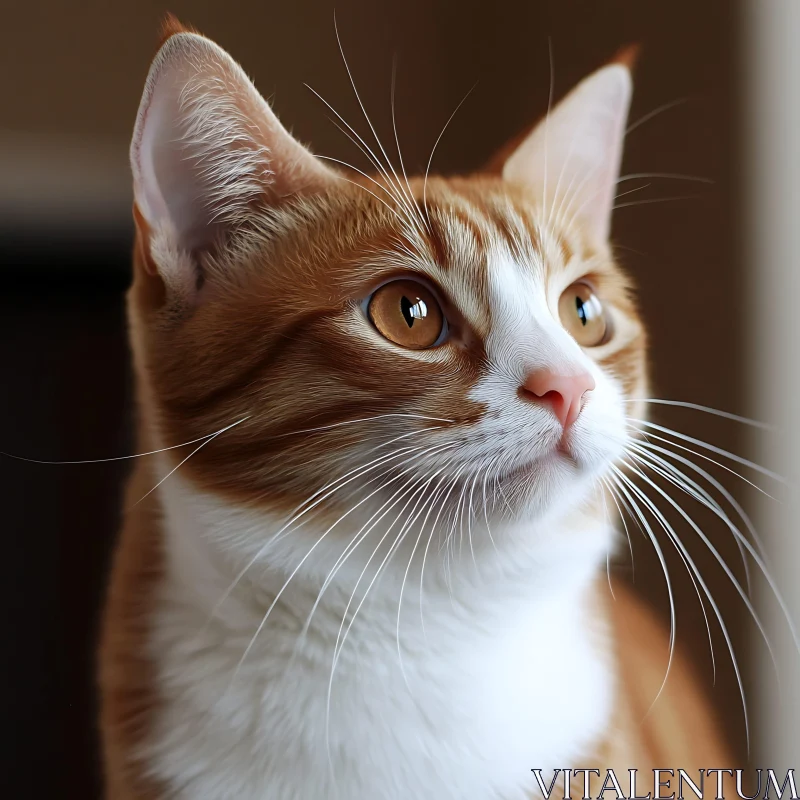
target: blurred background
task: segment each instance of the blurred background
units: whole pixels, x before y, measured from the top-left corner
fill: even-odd
[[[630,42],[642,45],[624,162],[619,204],[613,231],[621,262],[635,276],[651,338],[653,395],[759,417],[782,426],[783,436],[759,431],[694,410],[656,407],[652,417],[670,427],[781,471],[797,484],[797,410],[800,333],[796,319],[800,166],[796,131],[800,129],[800,2],[789,0],[679,0],[645,3],[629,0],[497,0],[491,4],[470,0],[335,0],[341,42],[363,100],[384,142],[392,141],[390,95],[395,57],[397,128],[407,168],[423,169],[446,120],[474,85],[437,147],[432,171],[467,172],[479,168],[500,145],[546,111],[551,71],[548,49],[551,42],[556,98]],[[317,153],[367,168],[358,151],[329,120],[330,112],[303,84],[311,85],[363,134],[368,130],[348,82],[334,32],[334,0],[219,4],[208,0],[114,2],[4,4],[0,119],[0,346],[4,367],[0,391],[0,451],[37,460],[89,460],[131,453],[131,385],[123,309],[132,237],[127,147],[144,80],[166,10],[215,40],[239,61],[291,130]],[[44,465],[0,456],[6,576],[2,583],[8,678],[3,686],[4,719],[14,733],[7,778],[28,798],[32,779],[53,781],[59,797],[99,798],[94,659],[98,615],[110,550],[116,534],[125,461],[86,465]],[[674,521],[719,605],[742,669],[753,725],[750,755],[760,766],[797,767],[800,666],[785,623],[770,627],[782,670],[782,692],[744,604],[716,561],[678,517]],[[740,693],[724,639],[712,620],[716,667],[714,682],[703,615],[685,569],[664,540],[678,606],[677,636],[713,699],[731,746],[743,761],[747,755]],[[754,501],[755,493],[728,473],[718,472],[758,521],[773,558],[776,576],[800,620],[796,572],[800,560],[795,498],[783,488],[783,505]],[[651,546],[634,530],[635,585],[667,620],[667,591]],[[730,533],[695,502],[690,510],[740,580],[745,577]],[[629,561],[621,557],[611,580],[633,580]],[[777,612],[760,583],[755,590],[767,619]],[[641,174],[692,176],[701,180],[637,176]]]

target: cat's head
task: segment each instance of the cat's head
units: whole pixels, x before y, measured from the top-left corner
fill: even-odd
[[[632,84],[627,66],[618,63],[602,68],[580,84],[487,173],[454,179],[364,175],[331,169],[290,136],[238,66],[217,46],[197,34],[177,31],[160,49],[148,78],[131,146],[137,232],[135,281],[130,298],[134,345],[147,415],[160,447],[196,441],[180,473],[199,487],[233,503],[287,515],[304,502],[314,501],[314,514],[337,518],[357,501],[372,509],[392,496],[426,498],[422,509],[480,503],[491,514],[530,519],[583,500],[624,447],[630,398],[642,395],[645,380],[644,331],[607,242]]]

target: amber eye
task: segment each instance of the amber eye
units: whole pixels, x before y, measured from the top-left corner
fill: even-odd
[[[386,338],[398,345],[411,349],[426,349],[437,343],[443,331],[444,317],[439,304],[431,292],[424,285],[412,280],[397,280],[386,284],[377,290],[369,300],[368,309],[369,318],[380,333]]]
[[[586,283],[578,282],[571,285],[562,295],[559,301],[559,313],[561,321],[566,329],[581,346],[592,347],[605,343],[610,336],[610,326],[602,304],[591,288]]]

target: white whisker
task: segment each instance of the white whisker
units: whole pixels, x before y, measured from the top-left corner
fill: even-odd
[[[693,481],[672,465],[650,453],[636,458],[667,479],[708,508],[727,525],[740,547],[745,549],[755,562],[768,584],[780,607],[791,633],[796,649],[800,654],[800,638],[787,605],[769,569],[765,559],[752,545],[719,505]],[[738,512],[758,544],[760,543],[749,519],[739,505],[713,478],[684,458],[680,460],[702,474],[719,490],[725,492],[725,496]],[[664,476],[659,467],[659,463],[666,466],[675,477]],[[700,494],[687,491],[683,481]]]
[[[184,464],[193,456],[213,440],[223,433],[244,422],[251,417],[248,416],[222,429],[209,437],[204,441],[164,476],[161,480],[134,503],[128,510],[132,509],[140,503],[156,490]]]
[[[697,199],[700,195],[681,195],[677,196],[673,196],[657,198],[652,198],[615,204],[611,210],[618,210],[625,207],[637,206],[658,203],[693,199]]]
[[[430,224],[430,219],[427,208],[427,184],[431,165],[437,148],[440,142],[451,122],[461,107],[468,98],[477,85],[477,81],[467,92],[446,121],[441,131],[434,144],[427,162],[423,180],[423,198],[422,205],[429,224]]]
[[[622,176],[617,179],[617,183],[637,179],[670,179],[696,182],[713,185],[714,181],[708,178],[677,173],[651,172],[643,172],[639,173],[630,173]]]
[[[787,485],[787,481],[782,476],[755,463],[723,449],[698,439],[686,435],[649,421],[630,418],[638,425],[643,425],[650,429],[657,430],[668,435],[675,437],[683,441],[687,441],[709,451],[730,459],[735,462],[748,467],[782,484]]]
[[[628,126],[625,132],[626,137],[633,131],[653,118],[662,113],[673,108],[686,103],[689,98],[680,98],[664,104],[650,112],[647,113]]]
[[[392,174],[396,176],[391,160],[386,152],[368,115],[356,87],[353,75],[348,62],[345,56],[339,32],[335,14],[334,12],[334,25],[336,37],[342,59],[344,64],[354,93],[360,108],[378,146],[387,164],[387,168]],[[406,194],[399,180],[392,180],[387,173],[386,178],[392,181],[398,192],[405,200],[404,204],[408,209],[413,219],[415,206],[414,199],[410,193]]]
[[[214,432],[179,444],[144,452],[115,457],[92,459],[70,460],[44,460],[25,457],[6,452],[0,450],[0,455],[13,459],[29,463],[45,465],[80,465],[105,463],[128,460],[154,455],[188,446],[217,436],[233,426],[233,424]],[[234,425],[244,421],[243,419]]]
[[[777,431],[777,427],[773,425],[721,410],[699,404],[690,402],[656,398],[632,398],[624,401],[628,403],[636,403],[641,402],[661,405],[678,407],[701,411],[717,416],[739,422],[769,431]]]
[[[612,470],[616,474],[608,477],[624,496],[627,506],[634,510],[636,516],[646,532],[655,550],[664,575],[668,593],[670,613],[669,655],[666,671],[657,695],[650,708],[655,704],[662,693],[668,679],[674,658],[676,635],[676,616],[673,590],[664,554],[652,529],[641,509],[635,501],[626,487],[626,483],[633,489],[638,488],[633,485],[622,472],[612,465]]]

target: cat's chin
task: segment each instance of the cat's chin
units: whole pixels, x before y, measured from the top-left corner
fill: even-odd
[[[580,475],[584,470],[574,452],[567,448],[562,449],[560,444],[546,452],[508,470],[502,478],[502,482],[506,483],[525,482],[535,487],[540,486],[542,481],[548,482]]]
[[[583,447],[573,439],[562,437],[553,447],[531,459],[510,469],[499,482],[509,489],[508,493],[519,494],[522,506],[530,504],[541,511],[548,507],[554,493],[571,495],[576,500],[607,471],[615,455]]]

